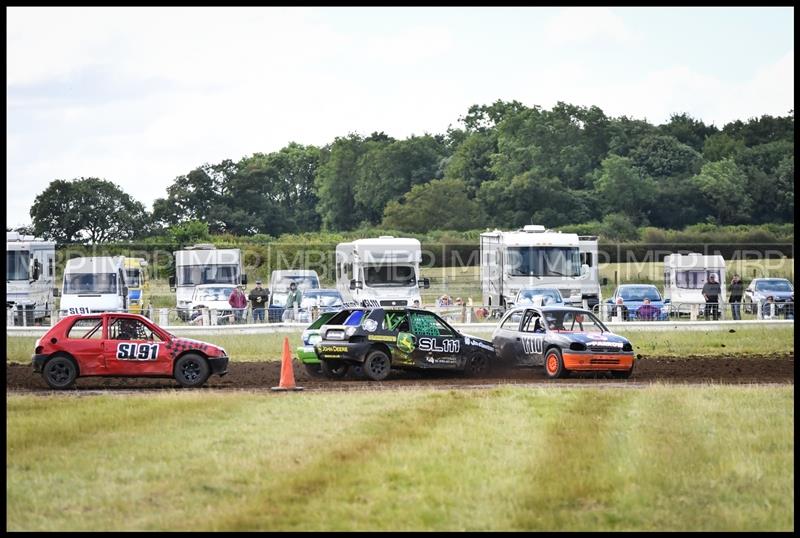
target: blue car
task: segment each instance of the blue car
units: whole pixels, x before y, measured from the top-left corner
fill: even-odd
[[[667,320],[669,313],[669,300],[664,300],[655,285],[639,284],[625,284],[617,287],[611,298],[606,301],[608,316],[616,316],[615,307],[617,299],[621,297],[625,308],[624,316],[627,315],[627,320]],[[645,299],[649,299],[650,308],[643,308]]]

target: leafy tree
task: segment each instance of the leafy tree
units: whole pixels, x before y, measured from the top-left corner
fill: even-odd
[[[467,114],[459,119],[465,126],[468,132],[482,132],[494,129],[501,121],[526,109],[526,107],[516,100],[509,102],[498,100],[490,105],[472,105],[468,110]]]
[[[639,169],[635,167],[630,159],[622,157],[611,155],[601,163],[601,172],[595,184],[596,191],[604,206],[616,212],[620,212],[628,216],[633,223],[640,224],[646,219],[655,196],[656,184],[651,178],[642,175]]]
[[[712,162],[721,160],[725,158],[735,157],[745,149],[745,145],[743,141],[735,138],[723,132],[710,135],[705,141],[702,152],[705,159]]]
[[[208,224],[204,222],[194,220],[171,226],[168,231],[169,236],[173,242],[183,245],[193,244],[202,241],[209,241],[211,238]]]
[[[118,186],[110,181],[91,177],[70,180],[55,180],[41,193],[37,196],[30,211],[35,234],[63,243],[87,240],[92,243],[127,240],[135,237],[145,229],[148,219],[143,204],[135,200]]]
[[[464,182],[469,197],[473,199],[482,183],[496,179],[491,167],[491,157],[497,150],[497,141],[493,131],[486,132],[476,132],[467,136],[457,148],[448,162],[444,172],[446,179],[457,179]]]
[[[611,240],[620,241],[634,241],[639,239],[638,231],[636,227],[628,216],[620,213],[613,213],[605,216],[600,225],[599,233],[604,237]]]
[[[699,170],[702,164],[702,157],[698,152],[671,136],[657,135],[651,135],[642,139],[638,146],[630,153],[630,157],[635,165],[642,170],[643,174],[658,180],[666,178],[677,178],[695,175]]]
[[[323,150],[322,159],[315,178],[315,188],[319,202],[317,206],[317,211],[321,218],[324,230],[346,230],[353,229],[362,219],[362,214],[356,210],[354,194],[356,180],[357,163],[366,150],[363,138],[356,134],[351,134],[346,137],[337,137],[331,145]]]
[[[701,171],[693,180],[707,200],[713,212],[716,222],[723,224],[731,224],[749,221],[752,201],[747,188],[747,178],[732,159],[724,159],[720,161],[708,163],[703,166]]]
[[[390,201],[384,210],[383,227],[410,232],[426,232],[430,230],[465,230],[479,227],[484,220],[483,212],[477,202],[467,197],[464,183],[454,179],[440,179],[424,184],[416,185],[398,201]]]
[[[763,115],[759,118],[752,118],[745,122],[738,120],[726,124],[723,128],[723,132],[736,139],[742,140],[746,146],[755,146],[761,144],[783,140],[794,143],[794,125],[793,110],[788,115],[783,117],[774,117],[770,115]]]
[[[167,188],[167,198],[155,199],[153,207],[153,221],[158,224],[167,226],[194,220],[202,220],[208,222],[212,233],[219,233],[225,231],[224,217],[228,211],[223,205],[222,201],[225,190],[225,184],[230,176],[235,173],[235,165],[231,160],[226,160],[216,165],[206,164],[193,170],[186,175],[180,176]]]
[[[678,141],[691,147],[698,152],[702,151],[704,146],[705,140],[710,136],[719,132],[717,128],[712,125],[707,127],[701,120],[697,120],[685,113],[671,115],[669,122],[659,127],[659,131],[666,135],[675,137]]]
[[[654,126],[643,120],[631,119],[623,115],[622,117],[610,119],[607,127],[608,145],[609,153],[619,155],[624,157],[629,155],[632,150],[638,146],[645,137],[656,133]]]

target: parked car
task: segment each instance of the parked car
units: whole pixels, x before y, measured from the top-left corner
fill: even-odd
[[[216,310],[217,320],[217,324],[224,324],[233,321],[233,311],[229,303],[229,299],[234,289],[235,285],[215,284],[196,285],[189,306],[190,312],[200,309]],[[191,320],[192,313],[188,318]]]
[[[595,316],[588,310],[562,306],[515,308],[507,312],[493,333],[492,341],[497,357],[506,364],[520,366],[544,366],[547,377],[552,378],[564,377],[571,372],[600,371],[609,371],[614,377],[627,378],[632,374],[635,360],[632,345],[628,339],[614,334]]]
[[[542,297],[540,305],[557,304],[563,305],[564,301],[559,289],[554,287],[536,286],[522,288],[515,297],[514,306],[520,306],[533,305],[536,297]]]
[[[319,313],[332,312],[340,310],[344,305],[342,297],[339,291],[335,289],[309,289],[303,293],[298,313],[298,322],[311,322],[312,310],[316,307]]]
[[[363,367],[363,373],[367,378],[378,381],[385,379],[392,368],[420,370],[456,370],[474,376],[486,373],[496,361],[494,349],[489,341],[460,333],[439,316],[429,311],[408,307],[380,307],[376,308],[346,308],[337,313],[320,328],[322,339],[314,345],[314,349],[324,368],[333,369],[344,365]]]
[[[775,315],[783,315],[785,310],[789,310],[793,313],[794,309],[793,300],[793,287],[789,280],[782,278],[755,278],[749,284],[745,290],[743,300],[745,313],[756,313],[756,304],[766,301],[767,297],[772,296],[775,304]]]
[[[41,373],[46,383],[53,389],[65,389],[71,387],[78,377],[97,376],[134,376],[164,378],[173,376],[183,387],[198,387],[203,385],[211,374],[226,375],[229,358],[224,349],[209,343],[178,337],[163,329],[144,316],[124,313],[101,313],[68,316],[62,319],[35,343],[32,365],[35,372]]]
[[[615,306],[618,298],[622,298],[623,304],[627,310],[627,320],[667,320],[669,316],[669,299],[664,300],[655,285],[643,284],[624,284],[617,287],[611,297],[606,301],[607,315],[610,317],[615,315]],[[649,299],[651,308],[640,311],[645,299]]]

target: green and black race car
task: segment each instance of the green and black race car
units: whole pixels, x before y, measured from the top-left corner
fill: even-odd
[[[332,371],[346,366],[363,368],[363,375],[370,379],[378,381],[386,378],[392,369],[445,370],[464,371],[467,375],[476,376],[485,374],[497,361],[493,345],[490,341],[462,334],[434,313],[417,308],[405,307],[385,308],[347,308],[337,313],[320,328],[321,339],[314,344],[314,349],[325,370]]]

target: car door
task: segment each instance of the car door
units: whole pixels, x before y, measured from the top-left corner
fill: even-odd
[[[447,325],[441,318],[430,312],[421,312],[415,311],[410,313],[410,329],[416,340],[413,355],[416,363],[435,368],[461,368],[464,364],[464,358],[460,356],[464,345],[462,336]]]
[[[104,373],[106,369],[103,352],[104,329],[102,316],[87,318],[78,318],[72,325],[66,335],[67,342],[65,348],[78,362],[81,375],[95,375]]]
[[[517,339],[519,348],[519,360],[521,364],[536,366],[544,365],[545,322],[540,312],[534,309],[527,309],[522,319]]]
[[[165,342],[154,328],[142,319],[113,316],[108,316],[107,337],[103,342],[103,352],[108,374],[124,376],[151,375],[172,375],[171,357]]]
[[[502,320],[493,338],[493,344],[497,355],[503,362],[510,363],[517,363],[522,356],[522,350],[519,329],[520,323],[523,317],[524,311],[521,310],[512,312]]]

